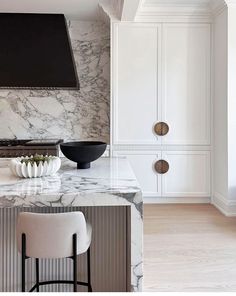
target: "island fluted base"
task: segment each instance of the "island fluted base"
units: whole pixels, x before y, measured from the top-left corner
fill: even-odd
[[[91,248],[92,272],[93,291],[104,291],[108,292],[121,291],[128,291],[135,290],[131,287],[130,242],[130,235],[129,231],[130,227],[129,219],[130,215],[130,207],[123,206],[119,207],[92,207],[44,208],[10,208],[0,209],[0,260],[1,264],[0,275],[0,292],[18,292],[21,290],[20,255],[17,251],[16,247],[15,228],[18,213],[21,211],[29,211],[46,213],[51,212],[55,213],[60,212],[82,210],[86,217],[93,227],[93,242]],[[62,259],[44,260],[40,260],[40,280],[64,279],[69,280],[72,278],[72,264],[71,260]],[[35,263],[33,258],[27,261],[27,270],[26,285],[28,290],[35,284]],[[63,285],[51,285],[47,287],[40,287],[40,291],[45,292],[73,292],[72,285]],[[86,280],[86,256],[78,256],[78,274],[79,280]],[[79,287],[78,291],[85,292],[87,288]]]
[[[9,168],[9,159],[0,160],[0,287],[0,291],[20,291],[20,256],[17,252],[16,247],[15,228],[18,211],[51,212],[61,212],[78,210],[82,208],[93,228],[92,247],[91,251],[93,284],[94,291],[141,291],[143,273],[142,269],[143,217],[143,206],[142,193],[133,173],[126,159],[122,158],[112,158],[100,157],[89,170],[77,170],[74,163],[62,158],[62,167],[56,175],[33,179],[20,179],[13,176]],[[71,263],[66,260],[40,260],[40,280],[48,280],[60,278],[71,279]],[[31,286],[35,279],[33,261],[29,259],[27,269],[27,288]],[[79,256],[79,267],[78,274],[79,280],[84,280],[86,261]],[[63,287],[51,286],[48,291],[60,289],[68,291],[69,287]]]

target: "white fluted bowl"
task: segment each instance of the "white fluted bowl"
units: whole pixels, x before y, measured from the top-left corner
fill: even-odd
[[[32,165],[29,161],[27,165],[24,161],[22,164],[21,160],[24,158],[28,158],[26,157],[20,157],[12,159],[10,163],[10,168],[13,174],[19,177],[26,178],[34,178],[53,175],[59,170],[61,165],[61,161],[59,157],[54,157],[54,156],[49,159],[49,160],[44,162],[40,161],[38,165],[38,167],[35,161]]]

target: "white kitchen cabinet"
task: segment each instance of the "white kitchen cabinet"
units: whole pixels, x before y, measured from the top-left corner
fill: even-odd
[[[165,174],[162,175],[162,181],[161,179],[162,187],[162,196],[169,197],[210,197],[210,151],[162,151],[162,159],[168,162],[169,166],[169,171]]]
[[[155,170],[154,167],[155,162],[161,158],[161,152],[159,151],[153,152],[155,151],[114,151],[113,156],[126,156],[129,161],[140,185],[144,196],[153,197],[161,196],[161,175],[158,175]]]
[[[161,119],[169,125],[169,133],[161,139],[163,144],[186,145],[210,145],[210,39],[210,25],[206,24],[163,24],[162,53],[162,85],[161,108]]]
[[[210,151],[156,151],[158,152],[150,151],[115,151],[113,156],[124,156],[128,159],[141,186],[144,197],[210,197]],[[164,174],[158,174],[155,170],[154,165],[159,160],[164,160],[168,162],[169,166],[168,172]]]
[[[160,144],[169,145],[210,145],[210,124],[211,120],[210,111],[210,46],[210,24],[171,24],[155,25],[124,24],[115,26],[113,76],[114,81],[113,86],[113,145],[156,145]],[[170,128],[168,134],[163,137],[155,135],[153,128],[156,122],[166,122]]]
[[[144,197],[162,199],[167,201],[168,197],[175,201],[190,198],[191,202],[208,201],[211,194],[210,158],[211,152],[211,33],[211,24],[191,23],[162,23],[158,24],[126,23],[113,23],[112,54],[112,88],[111,121],[111,147],[112,155],[122,155],[128,157],[143,191]],[[157,173],[153,166],[157,160],[167,160],[169,164],[169,171],[162,175]],[[169,130],[166,135],[158,136],[154,130],[154,125],[159,122],[167,123]]]
[[[158,140],[153,130],[153,126],[156,122],[158,115],[158,63],[159,45],[158,38],[160,29],[159,26],[129,24],[125,25],[122,24],[115,26],[114,51],[114,62],[113,67],[114,71],[113,77],[114,81],[113,88],[113,111],[113,140],[114,144],[125,144],[129,145],[136,144],[156,144]]]

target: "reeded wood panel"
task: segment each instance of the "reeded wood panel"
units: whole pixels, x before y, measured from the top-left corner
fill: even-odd
[[[125,265],[130,259],[130,252],[127,247],[129,239],[128,232],[127,217],[129,210],[127,207],[101,207],[69,208],[49,208],[0,209],[0,292],[5,291],[20,291],[20,268],[21,264],[19,255],[16,248],[15,228],[17,215],[21,210],[26,211],[45,212],[58,212],[82,210],[93,228],[93,233],[91,249],[92,283],[94,291],[104,291],[108,292],[127,291],[129,288],[128,279],[129,281],[130,268]],[[65,279],[72,279],[72,260],[60,259],[54,259],[52,260],[40,260],[40,280]],[[35,267],[33,258],[27,261],[27,277],[26,275],[27,290],[31,287],[35,279]],[[86,280],[86,257],[83,255],[78,257],[78,280]],[[40,287],[40,291],[49,292],[72,291],[73,286],[67,285],[51,285],[47,287]],[[87,291],[83,288],[79,288],[78,291]]]

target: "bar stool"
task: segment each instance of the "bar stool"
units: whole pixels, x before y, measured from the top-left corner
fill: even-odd
[[[87,286],[89,292],[92,292],[90,268],[90,249],[92,230],[91,225],[87,223],[82,212],[73,212],[50,214],[43,214],[22,212],[18,215],[17,228],[17,237],[18,251],[21,252],[22,258],[22,292],[25,292],[25,263],[28,258],[35,258],[36,268],[36,283],[30,290],[31,293],[35,288],[38,293],[39,291],[39,287],[43,285],[52,284],[73,284],[75,293],[77,290],[77,285]],[[69,281],[67,280],[39,281],[39,258],[69,258],[73,260],[73,280]],[[77,281],[77,255],[87,252],[87,271],[88,283]]]

